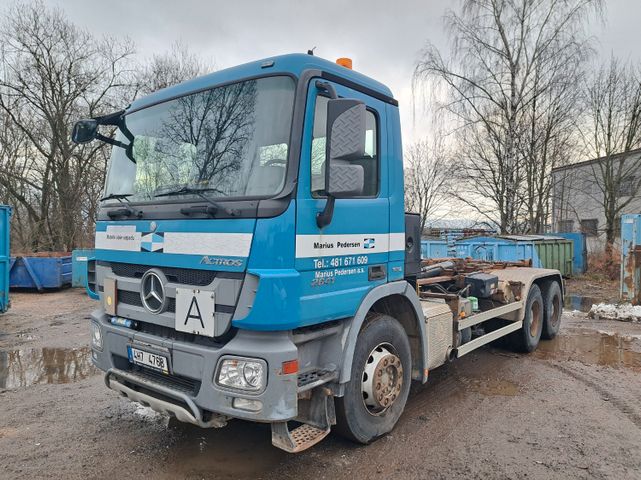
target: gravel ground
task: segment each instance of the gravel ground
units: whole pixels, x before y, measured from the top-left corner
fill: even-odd
[[[95,304],[78,289],[45,294],[12,293],[13,308],[0,318],[0,478],[15,479],[61,478],[113,478],[117,477],[166,479],[289,478],[454,478],[513,479],[584,478],[641,479],[641,324],[591,320],[582,313],[566,313],[560,338],[542,344],[532,355],[519,355],[493,348],[482,349],[432,372],[428,384],[414,386],[404,415],[392,434],[364,448],[332,435],[315,447],[298,455],[289,455],[270,446],[270,427],[233,420],[226,428],[207,431],[175,424],[149,410],[126,401],[104,387],[101,376],[89,363],[87,316]]]

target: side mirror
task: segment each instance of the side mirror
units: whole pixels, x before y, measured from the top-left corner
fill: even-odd
[[[326,148],[325,183],[328,198],[324,210],[317,214],[317,224],[321,229],[332,221],[335,199],[361,194],[364,187],[364,171],[362,166],[350,163],[350,160],[362,158],[365,154],[366,132],[366,108],[363,102],[355,99],[333,98],[328,101],[326,130],[327,134]]]
[[[352,165],[349,160],[361,158],[365,155],[366,129],[366,111],[365,104],[359,100],[338,98],[328,100],[327,125],[328,135],[327,139],[326,166],[326,189],[329,195],[339,198],[351,195],[357,195],[362,192],[364,185],[364,176],[363,167],[359,165]]]
[[[77,122],[74,126],[72,133],[72,139],[74,143],[80,144],[89,142],[95,139],[97,135],[98,124],[97,120],[93,119],[85,119]]]

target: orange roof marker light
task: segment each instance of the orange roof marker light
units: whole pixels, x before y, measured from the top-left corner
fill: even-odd
[[[341,57],[336,60],[336,64],[342,66],[351,70],[352,68],[352,59],[345,57]]]

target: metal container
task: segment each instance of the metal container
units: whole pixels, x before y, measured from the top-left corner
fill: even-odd
[[[539,259],[534,259],[535,255],[533,244],[530,242],[525,242],[501,237],[487,236],[481,236],[462,239],[456,242],[456,256],[459,258],[470,258],[491,261],[518,261],[526,259],[533,259],[533,266],[541,266],[535,264]]]
[[[627,214],[622,216],[621,221],[621,251],[622,256],[621,261],[620,294],[622,300],[637,305],[641,304],[641,214]]]
[[[452,256],[448,254],[448,248],[447,241],[443,240],[421,240],[421,258],[446,258]]]
[[[10,304],[9,297],[9,288],[10,282],[9,278],[10,262],[10,220],[12,213],[12,207],[5,205],[0,205],[0,313],[4,312],[8,309]]]
[[[94,258],[95,253],[95,249],[77,249],[72,251],[72,287],[86,287],[88,278],[88,261]]]
[[[534,244],[539,260],[541,267],[559,270],[564,277],[569,277],[573,275],[574,245],[572,241],[564,238],[549,236],[543,236],[542,240],[535,240]]]
[[[531,260],[533,267],[557,269],[566,277],[573,275],[573,242],[567,239],[548,235],[506,235],[504,236],[484,236],[461,239],[456,242],[456,257],[493,261],[514,261]]]
[[[68,255],[62,256],[19,256],[11,259],[10,266],[10,284],[11,288],[21,288],[36,289],[39,291],[46,289],[56,289],[71,285],[72,277],[72,257]]]
[[[552,236],[565,238],[573,242],[573,266],[572,270],[574,275],[585,273],[588,265],[587,260],[587,248],[586,237],[584,233],[574,232],[560,232],[558,233],[551,233]]]

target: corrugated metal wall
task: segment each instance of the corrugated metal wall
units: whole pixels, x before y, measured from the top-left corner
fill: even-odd
[[[634,304],[641,304],[641,214],[627,214],[622,216],[621,222],[621,250],[622,254],[621,265],[620,293],[622,301],[628,301]]]

